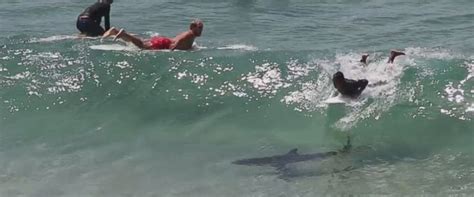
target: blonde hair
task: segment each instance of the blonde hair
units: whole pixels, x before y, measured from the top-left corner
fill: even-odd
[[[191,23],[190,25],[190,29],[196,27],[200,24],[202,25],[203,24],[202,20],[198,19],[194,19]]]

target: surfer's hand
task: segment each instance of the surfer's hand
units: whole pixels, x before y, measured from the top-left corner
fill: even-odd
[[[175,44],[171,44],[170,46],[170,50],[173,51],[176,49],[177,45],[178,44],[173,43]]]

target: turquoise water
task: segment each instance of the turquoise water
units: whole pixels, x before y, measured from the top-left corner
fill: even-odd
[[[111,24],[144,37],[157,34],[172,36],[186,29],[193,18],[201,18],[205,24],[203,35],[196,40],[197,49],[189,52],[144,52],[111,40],[75,39],[75,17],[91,2],[46,0],[42,2],[3,0],[0,4],[0,196],[311,196],[334,195],[472,195],[474,191],[474,40],[473,36],[474,0],[396,1],[376,1],[244,0],[222,1],[211,0],[191,1],[117,1],[113,4]],[[301,162],[288,166],[290,174],[284,177],[271,167],[249,167],[230,164],[237,159],[283,154],[296,147],[302,154],[341,149],[348,134],[359,151],[321,161]],[[383,84],[366,89],[360,99],[346,105],[328,105],[324,102],[335,92],[329,77],[339,69],[349,78],[367,78],[370,82]],[[385,64],[390,49],[403,50],[408,55],[397,58],[394,65]],[[368,66],[363,67],[357,63],[362,53],[370,53]]]

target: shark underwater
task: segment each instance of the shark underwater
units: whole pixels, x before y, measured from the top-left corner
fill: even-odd
[[[239,165],[256,166],[270,166],[274,167],[278,169],[283,169],[287,165],[293,163],[306,161],[317,160],[323,160],[332,156],[340,154],[349,152],[351,148],[350,138],[348,138],[347,143],[342,150],[308,154],[299,154],[297,148],[291,150],[285,154],[266,157],[253,158],[236,160],[231,163],[234,164]]]
[[[278,169],[283,168],[288,164],[298,162],[313,160],[320,160],[339,154],[335,151],[326,152],[322,153],[304,154],[299,154],[296,148],[289,151],[288,153],[280,155],[276,155],[267,157],[253,158],[237,160],[231,163],[238,165],[259,166],[264,166],[268,165],[274,167]]]

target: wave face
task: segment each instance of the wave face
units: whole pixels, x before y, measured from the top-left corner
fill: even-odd
[[[345,1],[318,3],[308,0],[295,2],[283,1],[197,1],[175,2],[159,1],[117,2],[113,4],[112,24],[144,37],[157,34],[170,36],[186,28],[189,21],[196,16],[205,20],[205,30],[194,51],[141,51],[131,46],[107,40],[76,38],[73,20],[87,3],[69,3],[59,6],[52,0],[41,3],[29,2],[0,2],[0,11],[0,58],[0,196],[278,196],[359,195],[471,195],[474,191],[474,79],[473,1],[452,2],[436,1],[418,3],[400,0],[388,2],[365,1],[356,3]],[[354,152],[321,161],[290,164],[284,174],[271,167],[241,167],[230,163],[238,159],[283,154],[296,147],[302,154],[341,149],[348,135],[352,137]],[[326,100],[335,94],[330,76],[340,70],[349,78],[369,80],[369,86],[358,99],[347,104],[326,104]],[[398,57],[393,65],[386,63],[390,49],[403,50],[407,55]],[[362,53],[370,54],[368,65],[360,65],[359,60]],[[33,21],[34,16],[44,21],[55,20],[39,25]],[[178,9],[185,13],[183,17],[173,17]],[[72,19],[58,21],[60,17]],[[160,12],[152,11],[160,6]]]

